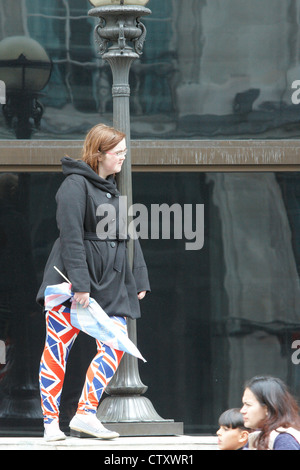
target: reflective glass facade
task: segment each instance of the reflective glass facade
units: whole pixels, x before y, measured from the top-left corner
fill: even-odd
[[[132,97],[131,102],[132,137],[136,139],[195,139],[212,138],[217,139],[270,138],[279,139],[299,137],[299,86],[293,82],[300,80],[299,51],[300,32],[299,28],[300,0],[287,1],[275,0],[179,0],[151,0],[148,5],[152,11],[152,15],[143,19],[148,33],[143,55],[131,68],[130,80]],[[93,33],[97,20],[86,15],[91,6],[87,0],[11,0],[0,4],[0,39],[15,35],[27,35],[39,42],[45,49],[53,63],[52,75],[40,99],[45,108],[40,129],[33,134],[33,139],[81,139],[90,127],[100,121],[111,122],[112,104],[111,91],[112,79],[109,65],[103,61],[96,49]],[[0,138],[14,138],[13,132],[8,129],[2,115],[0,123]]]
[[[141,241],[149,270],[152,292],[142,303],[142,318],[137,322],[139,347],[147,360],[146,364],[139,363],[141,379],[148,387],[147,394],[160,416],[185,423],[185,433],[215,433],[219,416],[227,407],[240,407],[243,382],[256,374],[269,374],[282,378],[300,398],[300,358],[294,342],[300,339],[300,171],[267,171],[268,162],[298,166],[296,142],[300,134],[299,86],[295,82],[300,79],[299,53],[300,33],[300,0],[150,0],[151,16],[143,19],[148,33],[142,57],[131,66],[131,137],[138,142],[140,165],[145,172],[133,172],[133,200],[151,209],[151,204],[204,204],[204,246],[196,251],[186,250],[185,240],[172,239],[145,239]],[[93,31],[97,21],[86,14],[92,5],[86,0],[0,0],[0,40],[12,36],[30,36],[44,47],[52,62],[51,76],[39,99],[45,109],[39,127],[34,129],[22,155],[27,170],[9,173],[6,166],[17,159],[5,141],[16,140],[16,117],[9,125],[0,111],[0,135],[6,159],[0,166],[0,339],[6,346],[6,364],[0,364],[0,435],[42,433],[38,386],[38,368],[44,341],[44,319],[35,297],[52,244],[57,236],[55,194],[63,178],[51,159],[35,161],[34,141],[68,141],[71,157],[89,129],[98,122],[112,123],[111,70],[97,53]],[[61,408],[61,420],[65,429],[76,407],[87,367],[95,351],[94,340],[80,334],[70,355]],[[149,171],[140,154],[144,139],[171,143],[153,149],[155,171]],[[201,146],[201,142],[228,140],[251,142],[241,149],[228,142],[220,149]],[[290,148],[272,147],[260,155],[260,139],[292,142]],[[235,171],[203,171],[202,166],[216,161],[220,165],[235,164]],[[182,172],[179,165],[190,166],[197,172]],[[248,173],[237,163],[253,166]],[[19,105],[20,117],[24,118],[26,108]],[[165,171],[163,164],[170,165],[174,171]],[[260,171],[259,163],[263,164],[265,172]],[[149,147],[145,155],[151,159]]]

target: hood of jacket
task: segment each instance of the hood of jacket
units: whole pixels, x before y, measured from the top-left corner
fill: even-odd
[[[113,195],[118,195],[120,194],[116,186],[115,178],[112,174],[106,179],[104,179],[97,174],[87,163],[81,160],[76,160],[67,156],[61,159],[63,174],[67,176],[74,174],[78,174],[83,176],[91,183],[103,191],[108,192]]]

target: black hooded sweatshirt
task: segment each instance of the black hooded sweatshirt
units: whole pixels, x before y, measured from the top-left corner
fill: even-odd
[[[94,172],[89,165],[80,160],[75,160],[69,157],[63,157],[62,162],[63,172],[66,177],[56,194],[57,210],[57,223],[59,231],[59,237],[54,244],[46,265],[42,284],[37,295],[37,301],[40,305],[44,305],[44,290],[49,285],[59,284],[65,281],[54,268],[55,265],[71,282],[73,292],[89,292],[91,297],[97,301],[109,316],[118,315],[135,319],[140,317],[140,309],[137,293],[143,291],[150,291],[147,269],[138,239],[134,241],[134,253],[133,268],[130,267],[127,254],[127,227],[119,221],[120,215],[124,216],[124,211],[120,213],[119,208],[120,195],[113,176],[103,179]],[[106,218],[107,226],[112,228],[99,235],[98,224],[101,219],[101,213]],[[123,226],[121,232],[118,226]],[[112,209],[105,212],[105,208]],[[109,219],[110,213],[114,216]]]

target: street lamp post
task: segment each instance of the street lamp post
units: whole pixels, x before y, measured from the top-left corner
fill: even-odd
[[[152,13],[149,9],[145,7],[149,0],[89,0],[96,8],[89,10],[89,16],[99,17],[99,23],[95,28],[95,38],[102,56],[110,65],[113,77],[112,95],[113,99],[113,126],[126,133],[128,151],[127,156],[118,179],[118,185],[121,193],[126,194],[129,207],[132,203],[131,155],[130,136],[130,114],[129,101],[130,97],[129,74],[131,64],[142,55],[143,46],[146,35],[146,29],[140,18]],[[158,415],[150,400],[143,396],[148,387],[143,384],[139,375],[137,358],[125,354],[120,366],[106,391],[109,396],[102,401],[98,410],[98,417],[109,429],[116,430],[122,435],[166,435],[179,434],[183,432],[182,423],[176,423],[172,420],[165,420]],[[128,320],[129,337],[136,343],[137,337],[135,320]],[[133,253],[133,241],[129,240],[129,261],[132,263]]]

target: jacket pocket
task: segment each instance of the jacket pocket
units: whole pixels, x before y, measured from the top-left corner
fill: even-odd
[[[91,279],[95,284],[100,284],[103,278],[105,267],[105,246],[104,248],[105,243],[96,241],[92,241],[86,240],[85,242],[86,254],[87,262]]]

